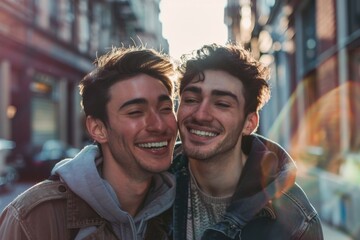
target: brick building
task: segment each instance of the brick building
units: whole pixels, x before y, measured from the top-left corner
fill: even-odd
[[[307,181],[303,182],[305,189],[313,194],[312,199],[323,220],[336,226],[356,237],[360,237],[360,226],[359,222],[360,202],[359,176],[360,172],[360,1],[355,0],[228,0],[228,6],[225,10],[225,22],[228,26],[230,39],[244,44],[262,61],[270,66],[272,70],[271,84],[272,88],[272,97],[261,113],[260,132],[278,142],[288,150],[300,166],[305,166]],[[251,32],[251,38],[246,36]]]
[[[55,139],[76,147],[81,147],[87,137],[83,128],[81,111],[79,102],[78,83],[89,70],[93,67],[92,63],[96,56],[103,53],[113,46],[141,44],[168,52],[168,42],[162,35],[162,25],[159,19],[159,0],[22,0],[18,1],[2,0],[0,6],[0,137],[15,141],[17,148],[34,148],[43,144],[46,140]]]

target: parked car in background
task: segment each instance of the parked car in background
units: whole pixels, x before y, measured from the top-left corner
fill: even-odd
[[[12,185],[17,179],[18,175],[16,169],[11,166],[7,163],[7,157],[15,147],[15,142],[4,139],[0,139],[0,192],[6,191],[10,190]]]
[[[81,150],[67,145],[63,142],[59,140],[47,140],[43,145],[39,147],[31,146],[25,146],[25,147],[16,149],[8,158],[8,162],[16,168],[19,173],[20,178],[24,180],[42,180],[47,178],[50,176],[51,170],[55,165],[59,161],[66,158],[72,158]]]

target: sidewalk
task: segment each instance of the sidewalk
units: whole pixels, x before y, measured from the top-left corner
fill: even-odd
[[[351,237],[327,224],[323,222],[322,223],[323,230],[324,236],[324,240],[356,240]]]

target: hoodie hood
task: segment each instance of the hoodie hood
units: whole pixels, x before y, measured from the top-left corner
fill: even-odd
[[[89,145],[84,148],[72,159],[67,159],[60,162],[52,169],[52,174],[56,174],[68,185],[70,189],[84,200],[102,217],[111,223],[115,229],[121,224],[129,224],[133,225],[131,220],[132,218],[128,213],[122,210],[114,190],[111,186],[99,173],[99,167],[103,161],[100,155],[99,148],[95,145]],[[153,217],[158,215],[167,209],[170,208],[174,200],[175,190],[175,180],[171,174],[165,172],[154,176],[153,184],[144,203],[143,209],[137,215],[133,220],[136,226],[141,225],[140,222],[145,221]]]

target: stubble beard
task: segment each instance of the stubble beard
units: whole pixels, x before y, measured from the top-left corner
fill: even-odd
[[[234,149],[236,146],[241,137],[241,133],[238,133],[238,131],[234,131],[232,134],[219,142],[214,146],[210,148],[208,147],[210,146],[195,146],[197,145],[188,146],[185,144],[183,145],[185,154],[189,157],[188,158],[204,161],[208,161],[217,160],[226,155],[232,151],[237,150],[238,149]]]

